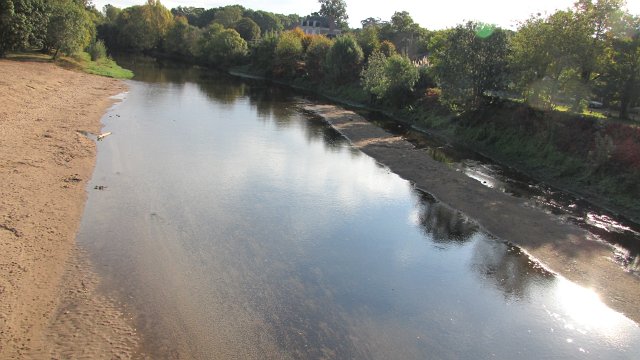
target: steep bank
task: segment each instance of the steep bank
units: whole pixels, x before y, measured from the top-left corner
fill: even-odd
[[[0,273],[0,358],[66,358],[83,356],[96,358],[130,357],[137,343],[134,331],[114,305],[96,292],[97,280],[91,271],[91,267],[75,247],[75,237],[86,197],[86,184],[94,169],[96,149],[95,144],[80,132],[99,133],[100,117],[113,102],[109,97],[125,90],[125,86],[121,81],[64,70],[50,63],[20,62],[0,60],[0,153]]]
[[[636,321],[640,322],[640,304],[636,301],[640,295],[640,279],[625,272],[612,260],[613,250],[603,243],[590,240],[587,233],[573,225],[559,222],[556,218],[530,206],[525,200],[512,197],[496,190],[487,187],[414,149],[412,145],[399,137],[394,137],[352,112],[331,105],[307,105],[304,109],[323,118],[344,135],[357,147],[383,164],[402,177],[414,183],[418,188],[431,194],[447,205],[459,210],[476,221],[490,233],[499,238],[517,245],[539,260],[553,271],[585,287],[594,289],[606,304]]]

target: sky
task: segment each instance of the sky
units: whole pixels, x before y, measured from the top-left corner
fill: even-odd
[[[369,0],[346,0],[350,27],[355,28],[361,27],[360,21],[370,17],[379,18],[383,20],[389,20],[395,11],[408,11],[413,20],[425,28],[432,30],[448,28],[472,20],[495,24],[505,28],[515,29],[519,21],[525,21],[531,14],[540,13],[552,13],[556,10],[570,8],[576,0],[414,0],[375,1]],[[319,10],[320,6],[317,0],[161,0],[162,4],[170,9],[179,6],[187,6],[211,8],[235,4],[239,4],[247,8],[285,14],[297,14],[303,16]],[[92,0],[97,8],[101,10],[104,5],[109,4],[122,8],[146,3],[146,0]],[[627,9],[633,14],[640,15],[640,0],[627,0]]]

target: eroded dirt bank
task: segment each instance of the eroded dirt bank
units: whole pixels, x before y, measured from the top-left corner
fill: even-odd
[[[519,246],[551,270],[585,287],[594,289],[607,305],[640,323],[640,280],[625,271],[613,261],[613,250],[605,244],[589,239],[588,233],[571,224],[562,223],[554,217],[534,208],[523,199],[519,199],[487,187],[442,163],[436,161],[400,137],[394,136],[377,127],[355,113],[332,105],[318,105],[308,104],[303,109],[323,118],[351,141],[353,145],[383,164],[396,174],[414,183],[417,188],[429,193],[442,202],[462,212],[479,223],[484,229],[494,236]]]
[[[86,258],[75,248],[75,238],[86,197],[85,188],[94,168],[96,151],[95,143],[78,132],[99,133],[101,116],[113,102],[109,97],[126,90],[125,83],[115,80],[68,71],[49,63],[0,61],[0,342],[0,358],[127,358],[133,355],[138,343],[135,331],[111,300],[99,295],[96,290],[97,280]]]

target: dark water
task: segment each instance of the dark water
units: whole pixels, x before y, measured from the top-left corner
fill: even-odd
[[[249,358],[348,359],[533,359],[552,358],[635,359],[640,353],[640,330],[636,324],[600,303],[597,294],[547,273],[514,248],[489,237],[459,213],[440,204],[356,150],[327,125],[300,112],[294,93],[257,83],[248,83],[208,71],[144,63],[124,63],[138,74],[125,98],[104,117],[105,129],[114,133],[99,144],[98,158],[78,242],[89,250],[104,281],[104,290],[119,298],[144,338],[144,350],[154,358],[245,359]]]

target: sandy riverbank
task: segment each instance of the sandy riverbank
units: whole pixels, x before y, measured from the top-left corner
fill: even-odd
[[[75,247],[75,238],[86,197],[86,185],[95,166],[96,145],[77,131],[96,133],[101,129],[100,118],[113,102],[109,97],[125,90],[126,86],[120,81],[68,71],[49,63],[23,62],[0,60],[0,177],[0,287],[0,358],[128,358],[134,354],[138,341],[132,326],[111,300],[100,295],[96,290],[98,281],[86,259]]]
[[[462,212],[479,223],[484,229],[494,236],[519,246],[551,270],[578,284],[595,290],[606,304],[635,321],[640,323],[640,279],[626,272],[613,260],[613,251],[609,246],[589,239],[588,234],[574,225],[562,223],[553,216],[531,206],[523,199],[519,199],[487,187],[442,163],[436,161],[401,138],[389,134],[353,112],[331,105],[305,105],[304,109],[323,118],[351,141],[353,145],[389,168],[393,172],[414,183],[417,188],[429,193],[442,202]]]

